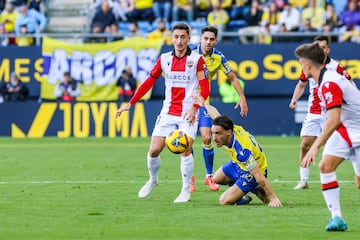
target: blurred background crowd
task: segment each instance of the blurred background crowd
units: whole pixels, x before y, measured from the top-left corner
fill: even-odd
[[[306,41],[308,35],[310,42],[315,34],[327,33],[331,36],[333,41],[360,43],[360,0],[92,0],[0,0],[0,37],[2,46],[12,45],[25,46],[36,44],[33,34],[44,33],[70,33],[75,32],[83,34],[82,42],[104,42],[138,36],[150,39],[164,38],[166,44],[171,44],[170,31],[172,26],[179,21],[186,22],[192,27],[192,35],[196,36],[200,34],[201,28],[207,25],[216,25],[220,30],[220,41],[238,41],[242,43],[251,43],[270,44],[274,42],[286,42]],[[81,24],[80,29],[74,26]],[[198,38],[194,37],[195,43]]]

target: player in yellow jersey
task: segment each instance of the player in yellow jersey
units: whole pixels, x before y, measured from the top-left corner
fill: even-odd
[[[218,29],[213,26],[208,26],[201,29],[201,39],[200,44],[192,47],[192,50],[200,54],[204,57],[209,73],[209,79],[213,79],[219,70],[226,74],[232,85],[240,97],[240,101],[236,103],[235,108],[240,107],[240,116],[246,116],[248,112],[248,108],[246,98],[237,77],[226,58],[218,49],[214,48],[217,42]],[[204,107],[200,107],[199,112],[199,129],[203,143],[203,156],[205,164],[206,172],[205,184],[213,191],[217,191],[220,187],[212,181],[214,158],[214,151],[211,139],[211,131],[212,121]],[[191,191],[195,191],[194,176],[192,179]]]
[[[217,109],[204,100],[201,96],[197,96],[196,99],[198,104],[205,107],[209,115],[213,119],[211,130],[212,136],[217,147],[224,147],[231,160],[216,171],[213,177],[213,181],[218,184],[228,185],[231,187],[221,194],[219,201],[221,205],[239,205],[249,203],[252,198],[246,193],[250,192],[254,193],[262,202],[267,203],[271,207],[282,207],[281,202],[273,191],[272,187],[266,177],[267,173],[267,160],[262,148],[253,136],[241,126],[235,125],[229,117],[225,116],[221,116]]]

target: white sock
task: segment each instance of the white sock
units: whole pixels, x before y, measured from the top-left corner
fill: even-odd
[[[306,167],[300,167],[300,178],[302,182],[308,182],[308,180],[310,169],[309,167],[305,168]]]
[[[193,173],[194,165],[194,159],[192,154],[189,154],[191,155],[185,157],[181,156],[181,172],[183,185],[182,186],[182,192],[190,192],[190,186],[191,178]]]
[[[340,206],[340,190],[337,179],[336,180],[336,175],[335,171],[330,173],[320,173],[320,179],[322,186],[322,193],[328,208],[331,213],[332,217],[337,216],[343,217],[342,216]]]
[[[147,165],[150,178],[151,181],[156,181],[158,176],[158,172],[160,167],[161,161],[160,155],[157,157],[150,157],[148,154],[147,159]]]

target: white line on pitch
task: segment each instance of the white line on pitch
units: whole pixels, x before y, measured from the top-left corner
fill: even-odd
[[[130,184],[139,183],[143,183],[147,180],[66,180],[62,181],[56,180],[45,180],[43,181],[0,181],[0,185],[30,185],[34,185],[39,184],[37,185],[46,184],[121,184],[132,183]],[[271,183],[279,183],[292,184],[297,182],[299,181],[289,180],[280,180],[276,179],[274,180],[270,180]],[[179,183],[182,181],[178,180],[160,180],[160,182],[165,183]],[[354,181],[343,181],[339,180],[340,183],[354,183]],[[309,183],[320,183],[320,181],[309,181]]]

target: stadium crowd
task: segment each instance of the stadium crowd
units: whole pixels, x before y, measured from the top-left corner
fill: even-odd
[[[252,43],[271,44],[272,42],[301,41],[311,40],[315,34],[328,33],[334,37],[333,41],[348,42],[360,42],[360,0],[304,0],[300,1],[290,0],[151,0],[96,0],[91,8],[94,13],[90,24],[91,32],[116,33],[124,36],[133,35],[133,26],[134,22],[139,31],[138,35],[146,37],[153,31],[158,31],[159,20],[165,21],[165,29],[169,29],[179,21],[186,22],[190,25],[194,34],[200,33],[201,28],[207,25],[213,25],[224,32],[239,33],[240,38],[236,37],[241,43]],[[309,39],[303,38],[301,33],[314,33]],[[282,36],[284,32],[297,33],[289,35],[296,37]]]
[[[169,36],[169,31],[173,25],[180,21],[188,23],[192,29],[192,35],[199,35],[202,27],[209,25],[214,25],[223,32],[231,33],[229,37],[222,38],[221,32],[219,41],[228,40],[249,43],[269,44],[276,42],[311,41],[314,35],[327,33],[333,37],[332,41],[360,43],[360,0],[303,0],[299,1],[291,0],[135,0],[94,0],[92,5],[82,13],[88,14],[89,20],[89,32],[97,34],[105,33],[122,37],[96,37],[87,39],[91,42],[104,42],[136,36],[155,39]],[[1,46],[13,45],[24,46],[35,44],[32,34],[44,32],[48,19],[46,8],[51,2],[47,0],[0,0],[0,40]],[[167,45],[172,43],[166,40]]]

